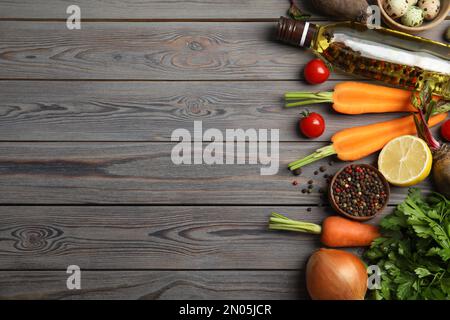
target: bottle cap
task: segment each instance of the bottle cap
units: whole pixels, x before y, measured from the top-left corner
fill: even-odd
[[[310,47],[317,29],[316,25],[309,23],[310,22],[298,21],[284,17],[280,17],[278,24],[278,29],[277,36],[278,40],[294,45],[299,46],[306,47]]]

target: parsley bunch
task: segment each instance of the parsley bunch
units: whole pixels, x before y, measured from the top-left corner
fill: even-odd
[[[371,298],[378,299],[450,299],[450,201],[438,193],[434,193],[426,198],[422,197],[418,189],[410,189],[408,196],[397,208],[395,212],[383,218],[380,224],[382,236],[374,241],[369,249],[365,252],[364,257],[369,265],[377,265],[381,270],[381,288],[370,291]]]

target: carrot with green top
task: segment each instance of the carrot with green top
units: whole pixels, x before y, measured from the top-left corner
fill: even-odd
[[[349,247],[370,246],[373,240],[380,237],[379,228],[373,225],[361,223],[337,216],[331,216],[326,218],[321,225],[308,222],[293,220],[277,213],[272,213],[269,222],[269,229],[274,230],[279,230],[294,231],[321,235],[321,242],[328,247]]]
[[[317,150],[312,154],[288,164],[289,169],[292,171],[323,158],[336,154],[339,159],[345,161],[353,161],[361,159],[373,153],[382,149],[388,142],[397,137],[404,135],[412,135],[416,134],[416,128],[413,115],[388,121],[362,126],[345,129],[340,131],[333,135],[331,139],[332,144]],[[448,110],[450,112],[450,103],[436,107],[428,122],[429,126],[432,127],[446,119]]]
[[[334,91],[326,92],[289,92],[285,94],[286,107],[292,107],[301,106],[318,103],[333,103],[332,107],[336,111],[343,114],[357,114],[374,113],[397,112],[414,112],[418,111],[411,105],[411,95],[414,93],[411,91],[365,83],[357,82],[343,82],[336,85]],[[435,100],[439,99],[436,95]]]

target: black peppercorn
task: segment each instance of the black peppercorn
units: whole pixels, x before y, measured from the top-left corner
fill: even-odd
[[[335,182],[332,187],[334,200],[339,207],[349,214],[357,216],[367,216],[374,215],[387,201],[387,194],[383,182],[377,172],[373,169],[356,165],[350,165],[341,171],[335,180]]]

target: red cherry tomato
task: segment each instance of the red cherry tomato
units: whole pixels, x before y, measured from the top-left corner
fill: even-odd
[[[441,134],[442,136],[445,140],[450,142],[450,120],[448,120],[442,125],[441,130]]]
[[[325,129],[325,122],[323,118],[320,114],[316,113],[312,112],[314,113],[304,113],[302,118],[300,119],[299,124],[300,130],[306,137],[311,138],[316,138],[322,135]]]
[[[328,68],[324,62],[320,59],[312,59],[306,66],[304,70],[304,75],[307,82],[311,84],[319,84],[324,82],[329,78],[330,72]]]

